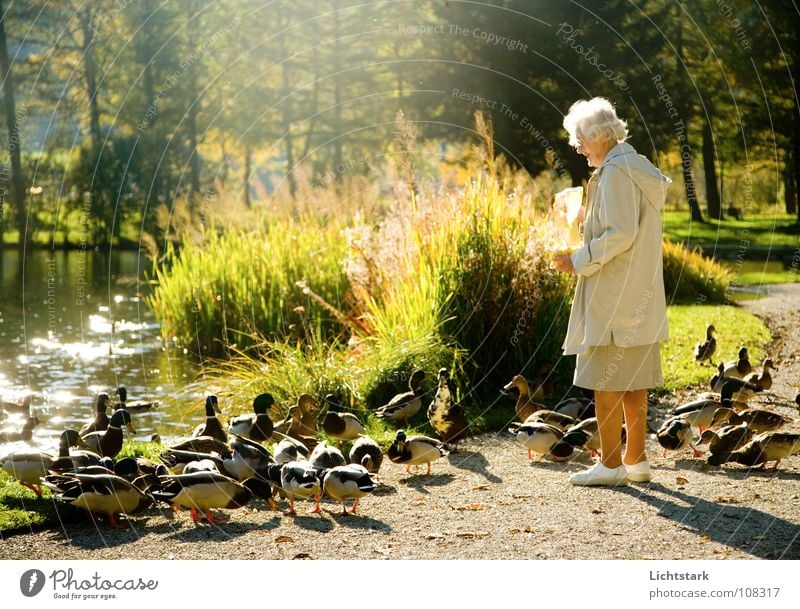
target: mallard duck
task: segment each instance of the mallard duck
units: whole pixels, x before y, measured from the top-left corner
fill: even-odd
[[[335,395],[329,394],[325,396],[325,401],[328,409],[322,424],[323,430],[326,434],[333,438],[339,443],[343,440],[353,440],[364,434],[366,430],[357,417],[351,413],[344,413]]]
[[[772,388],[772,378],[769,370],[778,371],[770,357],[764,360],[762,366],[762,372],[760,375],[756,373],[752,373],[744,377],[745,381],[757,386],[766,391]]]
[[[713,366],[714,364],[712,358],[716,350],[716,340],[715,336],[716,330],[713,325],[709,324],[706,330],[706,340],[697,344],[694,351],[694,357],[697,362],[709,361]]]
[[[666,457],[667,450],[677,451],[687,447],[691,448],[694,458],[702,456],[702,452],[698,451],[693,444],[692,424],[681,415],[669,418],[665,421],[656,433],[657,439],[664,450],[662,455]]]
[[[296,516],[294,505],[294,498],[313,498],[315,503],[312,513],[321,513],[319,502],[322,494],[320,479],[317,472],[308,461],[293,461],[280,466],[280,478],[281,488],[289,498],[290,508],[286,515]]]
[[[427,471],[425,475],[430,475],[431,462],[438,459],[446,454],[440,441],[422,435],[407,437],[404,430],[398,430],[394,440],[388,449],[386,454],[390,461],[400,464],[406,464],[406,472],[411,473],[410,469],[411,465],[427,464]]]
[[[466,438],[468,434],[468,423],[462,407],[455,402],[455,392],[447,369],[441,368],[438,374],[438,387],[433,400],[427,411],[429,422],[446,449],[456,454],[458,443]]]
[[[120,385],[115,392],[119,399],[119,408],[123,408],[133,412],[147,410],[157,407],[160,401],[152,399],[144,400],[128,400],[128,393],[126,387]]]
[[[710,429],[705,430],[701,435],[698,445],[709,444],[709,452],[711,455],[732,452],[746,445],[752,438],[755,433],[745,422],[738,425],[725,425],[716,430]]]
[[[395,423],[402,424],[405,428],[408,424],[408,421],[421,409],[423,393],[421,389],[421,385],[426,373],[422,370],[415,370],[410,377],[408,385],[409,391],[395,395],[387,404],[377,409],[375,413],[377,417],[387,419]]]
[[[40,479],[51,470],[66,467],[73,470],[75,465],[72,461],[66,462],[61,460],[69,456],[69,447],[82,443],[79,436],[75,430],[66,430],[60,435],[59,446],[59,456],[55,457],[48,452],[38,451],[13,452],[0,458],[0,468],[32,491],[41,498],[42,491]]]
[[[177,443],[169,447],[169,449],[180,451],[191,451],[199,453],[218,453],[222,458],[227,458],[231,456],[232,452],[231,448],[225,443],[209,436],[198,436]]]
[[[747,402],[754,397],[756,393],[763,391],[763,388],[757,385],[741,379],[726,379],[721,389],[721,396],[720,401],[723,406],[730,407],[734,407],[738,403],[746,405]]]
[[[142,476],[151,475],[158,477],[171,474],[164,463],[157,463],[144,457],[126,457],[115,462],[113,466],[114,473],[130,481]]]
[[[194,522],[207,522],[217,524],[224,522],[214,517],[210,509],[235,509],[243,507],[256,495],[268,502],[272,496],[272,488],[266,481],[253,478],[246,479],[241,483],[223,474],[206,471],[199,471],[187,474],[165,476],[161,478],[161,488],[151,493],[155,499],[185,508],[189,508],[191,517]],[[205,518],[201,517],[198,512],[203,512]]]
[[[197,427],[193,433],[193,437],[205,436],[209,436],[223,442],[227,442],[227,435],[223,427],[216,414],[221,412],[219,407],[216,395],[210,395],[206,397],[205,408],[206,417],[205,422]]]
[[[592,398],[584,397],[569,397],[559,402],[553,409],[557,412],[570,416],[577,420],[583,420],[595,417],[595,403]]]
[[[274,452],[274,458],[277,464],[284,464],[294,461],[307,460],[310,453],[309,449],[300,441],[290,437],[286,437],[275,445]]]
[[[774,466],[770,469],[776,470],[781,460],[790,456],[800,453],[800,434],[796,433],[776,432],[768,432],[755,437],[752,441],[745,446],[733,452],[709,456],[708,463],[712,465],[719,465],[726,462],[734,462],[749,466],[759,465],[763,470],[768,462],[775,461]]]
[[[726,377],[743,379],[744,377],[752,372],[752,366],[750,362],[747,348],[741,347],[738,353],[738,361],[723,364],[722,375]]]
[[[7,431],[0,432],[0,444],[4,443],[19,442],[28,442],[32,439],[33,431],[39,423],[39,421],[36,417],[28,416],[25,421],[21,429],[17,430]]]
[[[287,417],[281,422],[274,426],[275,430],[283,434],[305,442],[304,438],[313,438],[317,431],[317,422],[316,418],[318,406],[314,398],[310,394],[304,393],[299,396],[296,404],[289,408]],[[312,445],[309,450],[313,449]]]
[[[114,474],[87,474],[68,472],[61,474],[52,474],[44,477],[43,482],[52,492],[55,499],[88,511],[93,518],[99,514],[106,514],[110,527],[117,528],[125,528],[116,523],[116,514],[134,514],[151,505],[153,500],[151,496],[145,493],[130,482]]]
[[[107,393],[100,393],[97,397],[95,406],[96,412],[94,418],[80,428],[79,433],[82,436],[98,431],[104,431],[108,428],[109,420],[107,413],[107,408],[109,397]]]
[[[26,414],[30,413],[30,409],[32,402],[32,395],[27,393],[20,402],[8,402],[1,398],[0,399],[0,410],[10,413],[21,413]]]
[[[267,466],[276,462],[268,450],[258,443],[241,436],[234,435],[229,444],[232,450],[231,457],[223,459],[225,470],[236,479],[241,481],[251,477],[264,477]]]
[[[711,426],[715,411],[722,407],[721,403],[715,400],[701,399],[676,407],[671,414],[672,417],[680,416],[692,425],[698,428],[701,434],[706,429]]]
[[[344,456],[338,448],[329,445],[323,439],[314,449],[309,456],[308,460],[313,468],[317,470],[322,470],[344,465],[347,463]]]
[[[383,458],[383,454],[377,442],[368,436],[360,436],[354,443],[349,453],[349,462],[362,465],[370,473],[377,474],[380,468]]]
[[[521,375],[515,375],[510,382],[503,387],[503,391],[509,391],[515,388],[519,394],[515,407],[515,412],[519,421],[523,422],[534,413],[539,410],[546,409],[546,406],[534,400],[530,393],[529,385],[526,379]]]
[[[123,444],[122,426],[125,425],[131,434],[135,434],[135,430],[132,425],[130,412],[121,409],[114,412],[110,419],[108,428],[104,431],[93,432],[82,437],[84,442],[95,452],[103,456],[107,456],[113,458],[121,451]]]
[[[720,393],[725,382],[731,378],[737,378],[735,377],[729,377],[725,375],[725,365],[721,362],[718,364],[716,373],[712,376],[709,383],[710,387],[713,392]]]
[[[515,423],[509,426],[509,430],[515,437],[518,442],[528,449],[528,459],[533,460],[533,453],[537,454],[540,461],[544,455],[550,454],[553,447],[562,440],[564,433],[558,428],[548,424],[539,422],[520,423]]]
[[[547,409],[543,409],[535,412],[524,421],[525,423],[534,422],[541,422],[558,428],[563,431],[575,425],[580,421],[566,414]]]
[[[331,499],[342,502],[342,516],[347,514],[346,500],[355,499],[350,513],[355,514],[360,498],[374,490],[375,484],[366,468],[358,464],[349,464],[334,467],[324,472],[322,478],[322,487],[323,493],[328,495]]]
[[[238,416],[230,419],[228,427],[229,432],[249,439],[258,442],[264,442],[270,439],[274,429],[274,425],[268,414],[269,411],[275,403],[273,396],[268,393],[264,393],[257,396],[253,402],[253,408],[254,414],[247,414]]]
[[[80,468],[99,464],[101,457],[96,453],[85,443],[76,430],[68,429],[62,432],[59,439],[59,452],[57,458],[51,465],[49,470],[56,473],[67,471],[74,471]],[[69,451],[72,447],[76,447],[80,450],[73,451]]]
[[[565,430],[562,440],[576,448],[589,451],[594,456],[600,456],[600,450],[601,448],[597,418],[593,417],[579,422]]]
[[[531,397],[536,401],[540,402],[549,397],[553,394],[553,374],[554,365],[549,362],[545,362],[538,366],[533,384],[536,388],[531,391]]]
[[[193,471],[217,471],[231,477],[236,477],[226,471],[223,459],[217,452],[206,453],[187,450],[168,448],[161,452],[159,456],[160,460],[165,464],[171,474],[176,474],[189,473]],[[214,464],[213,468],[208,468],[208,462]],[[205,462],[201,465],[193,465],[199,462]]]
[[[719,425],[725,423],[735,425],[746,423],[749,428],[757,433],[761,433],[778,429],[790,420],[777,413],[763,409],[746,409],[738,412],[730,408],[719,408],[713,419],[713,425]]]

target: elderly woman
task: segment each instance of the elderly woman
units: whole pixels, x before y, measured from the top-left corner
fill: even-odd
[[[670,180],[626,142],[628,134],[626,123],[618,118],[613,107],[605,98],[573,103],[563,123],[569,134],[569,141],[596,169],[588,180],[582,246],[570,255],[555,256],[556,269],[579,275],[563,348],[565,354],[577,354],[574,385],[594,390],[601,445],[601,459],[592,467],[571,477],[571,484],[617,486],[631,481],[646,482],[652,478],[645,450],[647,407],[647,389],[662,383],[660,342],[669,339],[662,271],[662,232],[660,214]],[[621,448],[623,415],[627,434],[624,457]]]

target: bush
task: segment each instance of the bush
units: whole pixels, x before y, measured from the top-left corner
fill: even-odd
[[[663,248],[663,260],[665,291],[668,304],[722,304],[726,302],[726,296],[730,283],[730,275],[726,269],[712,259],[702,256],[699,249],[689,249],[680,244],[665,241]]]

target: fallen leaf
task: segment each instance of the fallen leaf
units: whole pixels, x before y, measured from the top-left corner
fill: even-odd
[[[471,504],[460,506],[455,506],[451,505],[450,507],[455,510],[460,511],[477,511],[485,509],[492,507],[486,504],[476,503]]]
[[[710,541],[710,537],[707,535],[702,535],[701,537],[700,535],[700,540],[705,542]]]
[[[291,559],[295,560],[312,559],[312,557],[307,553],[298,553]]]
[[[475,487],[474,486],[472,490],[490,490],[490,486],[487,484],[483,484],[485,485],[480,485]]]
[[[686,478],[678,476],[677,478],[676,476],[676,484],[680,484],[678,485],[684,484],[688,484],[689,481]]]
[[[590,513],[595,514],[600,514],[604,513],[603,510],[598,509],[594,509],[590,511],[592,512]]]
[[[293,542],[294,540],[291,536],[282,535],[277,537],[273,540],[277,543]]]
[[[729,504],[736,504],[740,503],[740,501],[734,497],[732,497],[720,496],[714,501],[718,503]]]
[[[444,537],[445,536],[439,533],[430,533],[425,536],[425,539],[430,540],[443,539]]]

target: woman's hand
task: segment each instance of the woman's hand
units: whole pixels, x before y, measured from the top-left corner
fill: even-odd
[[[570,273],[571,274],[575,274],[575,269],[572,262],[570,255],[558,255],[553,258],[556,269],[562,272]]]

